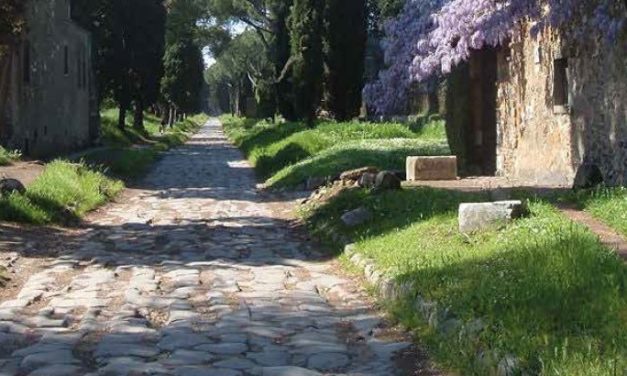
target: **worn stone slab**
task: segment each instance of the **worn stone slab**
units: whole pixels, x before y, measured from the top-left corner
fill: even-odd
[[[459,231],[463,233],[470,233],[478,231],[498,228],[505,225],[514,219],[520,218],[524,216],[528,213],[527,207],[520,201],[506,201],[475,203],[464,203],[459,206]]]
[[[417,157],[408,157],[406,161],[406,177],[407,181],[436,180],[456,180],[458,176],[457,169],[457,158],[454,156],[419,156]]]
[[[342,353],[319,353],[313,355],[309,357],[307,364],[309,368],[325,371],[335,370],[344,367],[349,364],[350,360],[346,354]]]
[[[254,371],[254,374],[260,376],[322,376],[322,374],[318,372],[299,367],[289,366],[285,366],[283,367],[269,367],[259,368]]]

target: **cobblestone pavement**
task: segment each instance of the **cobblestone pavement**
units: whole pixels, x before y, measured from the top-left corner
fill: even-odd
[[[167,153],[142,184],[142,188],[90,218],[89,228],[67,241],[67,249],[56,257],[42,257],[43,264],[29,275],[22,275],[23,283],[13,296],[6,296],[0,306],[0,374],[41,376],[102,375],[177,375],[186,376],[287,375],[291,376],[329,374],[366,375],[393,375],[399,373],[392,358],[395,352],[406,348],[409,344],[376,338],[381,319],[370,307],[356,283],[334,272],[335,263],[325,260],[276,210],[293,208],[293,201],[274,202],[256,191],[254,174],[239,152],[226,141],[218,121],[209,122],[187,145]]]

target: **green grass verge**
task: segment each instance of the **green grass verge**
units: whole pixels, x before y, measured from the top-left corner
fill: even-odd
[[[242,150],[253,165],[260,178],[267,181],[269,187],[293,187],[301,183],[309,177],[319,177],[334,176],[346,170],[370,165],[383,169],[403,170],[407,155],[430,155],[451,153],[445,139],[443,122],[438,120],[416,126],[411,126],[395,123],[384,123],[380,124],[351,122],[342,123],[328,122],[321,122],[313,129],[308,129],[303,123],[291,122],[273,124],[265,121],[224,116],[221,119],[229,138]]]
[[[364,190],[348,191],[320,206],[306,206],[301,212],[312,232],[328,240],[331,233],[341,233],[357,240],[356,249],[362,254],[373,259],[378,267],[400,282],[411,282],[412,290],[406,298],[385,305],[399,320],[416,332],[418,339],[426,345],[438,363],[461,374],[476,375],[495,374],[498,360],[508,355],[518,358],[520,374],[567,375],[623,375],[627,370],[627,268],[612,252],[600,245],[596,237],[586,229],[567,220],[551,206],[542,202],[531,202],[532,215],[498,231],[491,231],[468,237],[460,235],[457,230],[456,212],[459,202],[482,200],[486,197],[428,189],[407,189],[374,195]],[[464,324],[479,318],[486,329],[478,333],[455,331],[445,335],[419,313],[412,298],[419,295],[449,310]],[[356,228],[350,229],[343,226],[339,218],[344,212],[363,205],[376,214],[373,220]],[[479,353],[487,354],[496,361],[476,362]]]
[[[89,211],[103,204],[112,198],[124,188],[122,182],[108,178],[103,173],[91,170],[85,164],[77,164],[59,160],[47,164],[43,173],[27,189],[25,194],[15,193],[7,197],[0,198],[0,219],[10,221],[38,224],[47,224],[52,223],[65,224],[77,220]]]
[[[103,142],[108,148],[104,150],[97,150],[87,154],[82,157],[85,162],[117,177],[124,179],[133,179],[143,176],[158,158],[160,152],[184,144],[194,132],[198,130],[208,119],[207,115],[201,114],[189,117],[185,120],[176,123],[172,128],[168,128],[164,133],[160,133],[160,119],[151,114],[145,114],[144,131],[138,131],[132,127],[132,117],[128,116],[126,120],[126,128],[123,132],[117,126],[118,109],[107,109],[102,112],[102,136]]]
[[[572,195],[569,200],[577,204],[580,208],[589,212],[594,216],[627,237],[627,187],[619,187],[617,188],[600,188],[592,190],[581,191]]]
[[[20,159],[21,155],[18,151],[9,151],[4,148],[0,146],[0,166],[6,166],[10,165]]]

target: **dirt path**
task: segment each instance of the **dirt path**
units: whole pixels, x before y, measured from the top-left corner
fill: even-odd
[[[584,211],[563,205],[559,207],[560,211],[570,219],[587,227],[599,237],[600,242],[609,248],[615,250],[620,257],[627,261],[627,239],[605,224]]]
[[[398,368],[393,354],[410,346],[398,338],[372,334],[384,332],[382,321],[355,282],[335,272],[336,264],[324,258],[282,214],[295,205],[293,201],[268,198],[256,191],[254,173],[238,151],[227,142],[217,121],[211,121],[187,145],[168,152],[138,190],[129,191],[123,199],[89,218],[89,228],[70,231],[59,229],[27,229],[1,225],[0,260],[12,270],[13,280],[0,299],[0,375],[201,375],[316,375],[321,374],[376,375],[411,374]]]

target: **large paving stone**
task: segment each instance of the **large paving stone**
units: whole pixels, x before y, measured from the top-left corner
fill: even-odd
[[[339,369],[348,365],[350,361],[349,357],[345,354],[341,353],[320,353],[311,356],[308,360],[307,364],[309,368],[311,368],[323,371],[327,371]]]
[[[265,351],[263,352],[253,353],[249,353],[245,356],[258,364],[262,366],[272,367],[285,366],[289,365],[290,354],[286,351]]]
[[[282,367],[269,367],[259,368],[254,371],[254,374],[260,376],[322,376],[321,373],[303,368],[291,366],[286,366]]]
[[[207,363],[211,361],[214,357],[212,354],[200,351],[182,350],[177,350],[171,354],[169,358],[164,361],[165,364],[170,365],[178,365],[182,366],[191,365],[198,365]]]
[[[248,347],[245,343],[219,343],[215,344],[204,344],[193,348],[197,351],[204,351],[219,355],[232,355],[241,354],[247,351]]]
[[[61,364],[59,365],[53,365],[40,368],[28,374],[28,376],[77,376],[84,375],[85,371],[81,367],[72,365],[67,365]]]
[[[53,350],[55,351],[36,353],[25,356],[21,363],[21,368],[29,370],[33,370],[44,366],[62,364],[70,365],[79,363],[77,359],[74,356],[71,350]]]
[[[215,368],[192,366],[191,366],[177,368],[174,372],[174,376],[241,376],[242,372],[236,370],[219,368]]]
[[[199,345],[211,343],[210,339],[204,336],[196,334],[190,333],[182,333],[180,334],[176,334],[168,335],[162,338],[157,345],[160,349],[165,350],[173,351],[179,349],[186,349],[194,347]]]
[[[95,358],[101,358],[120,357],[129,356],[143,358],[150,358],[155,356],[160,353],[155,347],[132,344],[100,344],[94,353]]]

